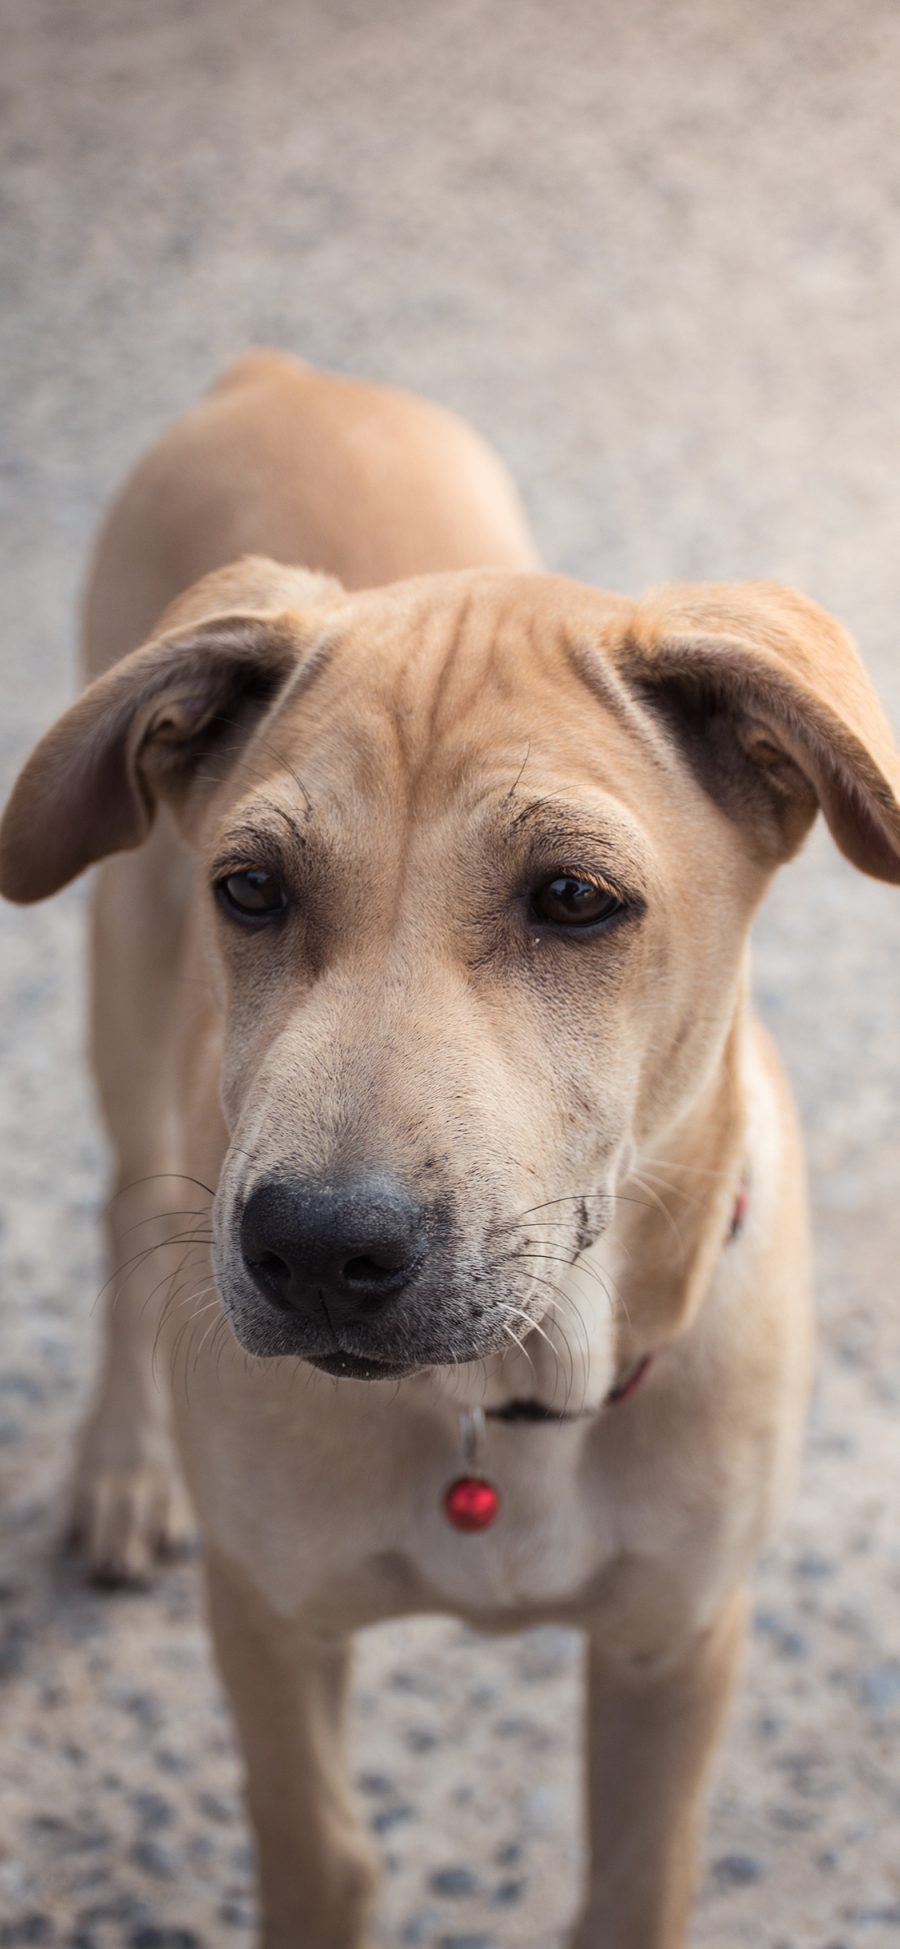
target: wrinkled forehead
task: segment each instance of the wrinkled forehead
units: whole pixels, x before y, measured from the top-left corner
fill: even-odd
[[[242,785],[266,782],[273,795],[300,797],[330,828],[383,829],[386,819],[422,828],[448,818],[490,822],[506,806],[506,818],[564,833],[578,812],[611,840],[639,853],[647,793],[671,788],[673,766],[668,748],[620,681],[603,648],[621,629],[631,607],[618,598],[577,591],[548,577],[435,578],[354,599],[329,624],[256,739]]]
[[[605,736],[610,763],[619,746],[625,770],[632,749],[646,746],[653,736],[604,653],[621,633],[631,606],[619,599],[536,575],[488,576],[436,577],[360,597],[339,614],[313,653],[309,678],[302,666],[278,713],[278,733],[298,755],[339,749],[363,780],[385,777],[428,800],[461,774],[496,766],[498,778],[530,748],[535,762],[578,764],[590,720],[595,740]],[[607,734],[616,723],[630,735],[617,741]]]

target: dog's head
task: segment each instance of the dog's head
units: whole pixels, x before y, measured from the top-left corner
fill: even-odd
[[[327,579],[252,560],[206,579],[170,610],[157,636],[94,683],[44,738],[17,783],[2,829],[2,889],[22,902],[47,895],[101,855],[140,844],[162,800],[194,857],[194,930],[212,971],[221,1099],[230,1137],[215,1204],[218,1285],[239,1341],[254,1354],[296,1354],[335,1374],[372,1378],[469,1360],[506,1348],[553,1308],[564,1268],[605,1230],[640,1156],[660,1150],[714,1091],[740,996],[747,927],[772,869],[798,847],[820,805],[843,852],[866,872],[900,882],[900,769],[889,731],[848,637],[816,607],[773,585],[666,589],[637,605],[541,575],[479,572],[437,576],[351,597]]]

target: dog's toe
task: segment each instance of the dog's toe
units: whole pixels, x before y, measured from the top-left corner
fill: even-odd
[[[186,1494],[173,1465],[154,1464],[150,1466],[83,1468],[76,1487],[70,1527],[71,1542],[84,1558],[91,1580],[109,1586],[134,1586],[149,1583],[160,1559],[180,1553],[192,1539],[193,1526]]]

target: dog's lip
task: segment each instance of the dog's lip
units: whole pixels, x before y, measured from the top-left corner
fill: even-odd
[[[310,1365],[332,1377],[368,1381],[404,1378],[418,1371],[416,1364],[411,1362],[388,1361],[367,1356],[362,1356],[336,1349],[332,1352],[307,1356]]]

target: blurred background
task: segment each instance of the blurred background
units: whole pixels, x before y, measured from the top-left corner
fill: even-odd
[[[72,692],[79,589],[96,518],[140,448],[244,346],[268,341],[322,363],[429,393],[475,420],[517,473],[548,566],[631,593],[669,577],[776,576],[799,585],[849,624],[900,730],[900,13],[886,0],[556,0],[444,0],[157,0],[145,9],[99,0],[2,0],[2,534],[3,782]],[[0,1943],[119,1949],[250,1949],[253,1881],[231,1734],[208,1656],[192,1563],[165,1573],[153,1593],[111,1598],[86,1591],[57,1551],[72,1441],[92,1365],[104,1159],[82,1059],[82,888],[44,910],[2,913],[0,1413]],[[900,1396],[900,899],[856,876],[819,834],[774,890],[756,937],[757,993],[793,1072],[809,1134],[819,1256],[821,1347],[815,1412],[799,1494],[757,1581],[747,1676],[718,1772],[694,1942],[702,1949],[877,1949],[900,1940],[900,1524],[897,1487]],[[560,1630],[485,1644],[453,1624],[430,1621],[375,1632],[364,1644],[354,1713],[355,1771],[385,1866],[380,1942],[438,1949],[556,1949],[573,1909],[580,1866],[576,1640]]]

